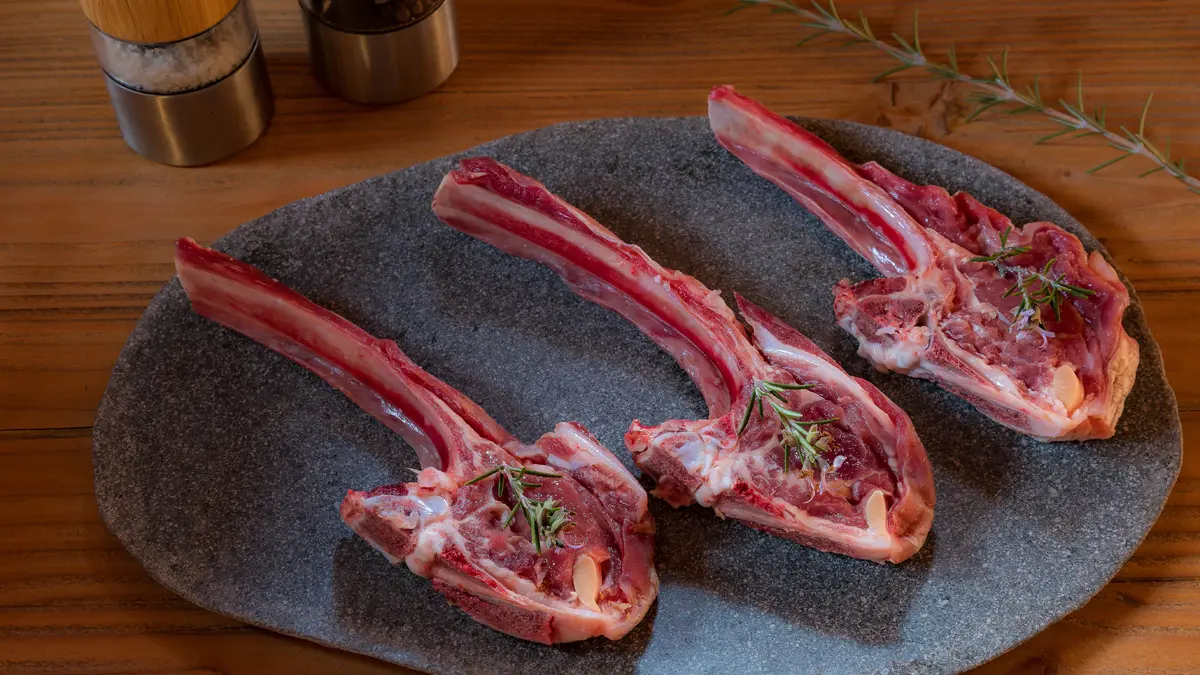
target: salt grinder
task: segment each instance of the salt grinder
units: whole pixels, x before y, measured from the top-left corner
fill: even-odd
[[[330,91],[345,99],[365,104],[390,104],[416,98],[435,88],[447,79],[456,67],[459,55],[453,0],[300,0],[314,74],[317,80]]]
[[[197,166],[220,160],[249,146],[264,132],[273,114],[273,98],[254,16],[247,0],[82,0],[84,11],[91,24],[91,35],[124,140],[138,153],[157,162],[178,166]]]

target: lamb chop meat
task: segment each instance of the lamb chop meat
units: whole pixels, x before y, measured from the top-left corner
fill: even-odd
[[[442,181],[434,200],[434,212],[447,224],[510,253],[546,264],[578,294],[622,314],[678,361],[702,392],[710,412],[708,419],[671,420],[652,427],[633,421],[625,440],[638,466],[658,483],[654,493],[677,507],[694,501],[763,531],[819,549],[877,561],[903,562],[922,546],[932,521],[935,498],[931,470],[922,445],[905,413],[868,382],[851,376],[807,338],[765,310],[738,296],[737,302],[752,331],[752,340],[721,297],[690,276],[664,267],[531,179],[487,157],[465,160]]]
[[[658,583],[652,560],[654,526],[646,493],[624,466],[579,424],[564,422],[529,446],[518,441],[469,398],[415,365],[392,341],[376,339],[337,314],[320,307],[247,264],[183,238],[177,245],[176,268],[195,311],[276,351],[316,374],[407,440],[416,451],[423,468],[413,482],[390,484],[366,491],[349,490],[339,511],[348,526],[395,564],[403,560],[412,572],[432,580],[435,589],[479,622],[517,637],[547,644],[603,636],[617,640],[642,620],[657,595]]]
[[[844,280],[834,288],[834,308],[839,324],[859,341],[859,353],[879,368],[931,380],[968,401],[990,418],[1019,432],[1047,441],[1111,438],[1136,374],[1139,345],[1123,330],[1122,319],[1130,294],[1101,252],[1087,252],[1076,237],[1051,222],[1037,222],[1016,229],[1008,218],[962,192],[952,195],[939,186],[918,186],[871,162],[856,167],[814,135],[725,86],[714,88],[709,99],[709,120],[718,141],[760,175],[786,190],[885,276],[856,284]]]

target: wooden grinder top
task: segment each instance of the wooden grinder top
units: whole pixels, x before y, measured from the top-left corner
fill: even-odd
[[[103,33],[123,41],[142,43],[159,43],[172,42],[202,33],[217,24],[235,8],[240,0],[81,0],[86,17]]]

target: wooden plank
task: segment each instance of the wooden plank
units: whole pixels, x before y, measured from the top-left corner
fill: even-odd
[[[1196,641],[1200,634],[1200,590],[1194,580],[1173,582],[1121,582],[1110,584],[1094,600],[1021,646],[973,672],[979,675],[1047,675],[1055,673],[1086,673],[1098,675],[1125,675],[1136,673],[1184,675],[1196,672]]]

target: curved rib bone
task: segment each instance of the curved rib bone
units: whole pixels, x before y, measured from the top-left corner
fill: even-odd
[[[449,225],[514,254],[541,262],[556,271],[578,294],[621,313],[677,359],[705,394],[711,417],[701,420],[672,420],[653,427],[634,421],[625,440],[638,465],[658,482],[655,494],[677,506],[695,501],[752,526],[815,548],[878,561],[902,562],[920,548],[930,527],[934,502],[932,478],[925,452],[905,415],[867,382],[851,377],[810,341],[769,313],[739,298],[739,305],[754,331],[753,342],[718,294],[686,274],[661,267],[637,247],[624,242],[591,218],[550,193],[543,185],[489,158],[467,159],[444,179],[434,199],[434,212]],[[766,381],[794,387],[776,396],[807,423],[830,418],[827,449],[815,463],[790,469],[781,442],[782,418],[770,407],[752,411],[752,394]]]
[[[563,423],[531,445],[521,444],[467,397],[418,367],[390,341],[376,339],[343,318],[318,306],[247,264],[183,238],[176,249],[178,275],[196,311],[255,340],[312,371],[405,438],[416,449],[423,467],[415,482],[386,485],[366,492],[350,490],[339,509],[345,523],[394,563],[403,560],[413,572],[432,580],[436,589],[479,622],[517,637],[545,643],[572,641],[601,635],[618,640],[642,619],[657,595],[658,583],[652,560],[653,526],[645,492],[619,461],[579,424]],[[504,521],[515,507],[511,491],[499,496],[496,478],[475,482],[471,479],[503,465],[551,475],[529,480],[524,494],[537,501],[551,498],[570,511],[571,524],[557,535],[564,546],[536,549],[531,540],[531,524],[520,514],[506,527]],[[576,588],[576,567],[592,572],[579,578],[584,588]]]
[[[622,314],[676,359],[695,381],[714,415],[723,414],[746,384],[745,373],[762,360],[732,319],[732,313],[720,298],[691,277],[659,267],[639,247],[628,245],[588,216],[549,193],[542,185],[487,158],[464,159],[460,168],[445,179],[434,198],[434,211],[452,226],[512,254],[536,260],[556,271],[577,294]]]

